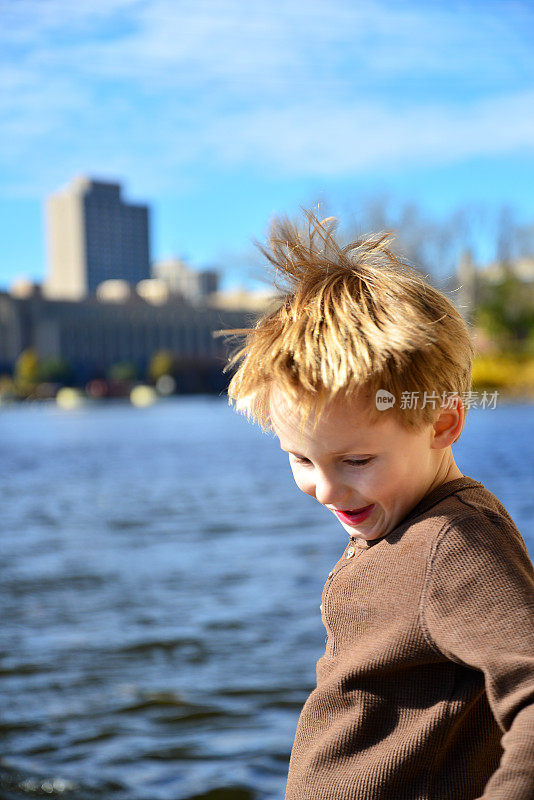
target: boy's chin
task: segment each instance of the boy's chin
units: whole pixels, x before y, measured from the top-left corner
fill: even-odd
[[[370,541],[376,538],[380,538],[381,534],[375,531],[371,530],[365,531],[341,522],[341,524],[344,529],[351,537],[355,539],[359,539],[365,541]]]

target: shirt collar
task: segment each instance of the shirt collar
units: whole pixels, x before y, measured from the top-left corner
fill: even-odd
[[[440,484],[422,498],[407,514],[400,524],[404,524],[409,519],[411,519],[424,513],[448,496],[452,495],[461,490],[468,488],[484,488],[483,484],[468,476],[463,476]]]
[[[458,491],[468,488],[485,488],[483,484],[468,476],[464,476],[445,482],[437,486],[423,497],[405,516],[396,526],[393,530],[381,538],[369,541],[359,539],[360,546],[365,547],[371,547],[396,532],[408,522],[424,513],[440,502],[446,497],[454,494]]]

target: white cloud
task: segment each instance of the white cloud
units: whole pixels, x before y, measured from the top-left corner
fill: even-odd
[[[272,68],[290,85],[293,76],[282,71],[287,67],[297,68],[298,75],[320,79],[323,66],[327,71],[351,55],[357,67],[380,73],[430,70],[445,74],[465,72],[465,67],[506,69],[517,60],[528,59],[530,52],[519,27],[518,5],[507,2],[488,4],[478,8],[456,3],[442,4],[395,3],[372,0],[335,0],[327,5],[316,0],[274,0],[252,3],[241,0],[199,0],[192,4],[177,0],[107,0],[73,3],[68,0],[20,0],[9,8],[1,36],[8,45],[18,44],[28,48],[30,58],[44,57],[57,66],[68,63],[73,70],[85,74],[139,78],[156,73],[160,79],[181,84],[184,74],[161,74],[161,69],[192,65],[200,70],[200,79],[213,79],[223,82],[227,78],[268,77]],[[523,13],[532,22],[534,13],[526,7]]]
[[[47,189],[80,169],[142,175],[151,187],[175,184],[177,175],[200,166],[261,166],[297,175],[334,175],[408,163],[452,161],[476,155],[494,155],[532,147],[534,119],[531,86],[534,61],[525,31],[534,16],[530,6],[518,3],[466,4],[400,4],[382,0],[335,0],[328,6],[315,0],[275,0],[251,3],[240,0],[198,0],[193,4],[177,0],[46,0],[22,0],[6,5],[0,42],[6,64],[0,76],[0,123],[3,129],[4,191]]]
[[[463,108],[441,105],[387,109],[377,104],[355,103],[353,108],[331,104],[310,109],[301,105],[227,117],[213,126],[206,138],[207,147],[218,150],[218,157],[233,164],[244,161],[258,163],[295,173],[325,176],[349,174],[420,163],[445,163],[475,156],[497,156],[509,151],[534,150],[534,114],[524,111],[534,108],[534,90],[518,94],[493,98]]]

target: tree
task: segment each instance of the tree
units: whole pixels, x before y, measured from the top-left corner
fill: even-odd
[[[524,350],[534,347],[534,289],[521,281],[510,271],[506,271],[504,276],[498,283],[484,286],[482,299],[475,312],[475,324],[499,341],[501,348],[515,350]]]
[[[137,380],[138,376],[138,368],[135,363],[127,361],[119,362],[112,365],[107,371],[107,378],[113,381],[124,381],[124,382]]]
[[[65,384],[73,381],[73,371],[70,364],[66,359],[53,357],[51,358],[43,359],[39,365],[39,377],[41,382],[61,383]]]

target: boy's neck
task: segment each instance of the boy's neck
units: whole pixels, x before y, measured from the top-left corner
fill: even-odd
[[[452,452],[449,447],[449,452],[440,465],[435,477],[428,489],[427,493],[444,483],[463,477],[463,474],[458,467],[455,462]]]

